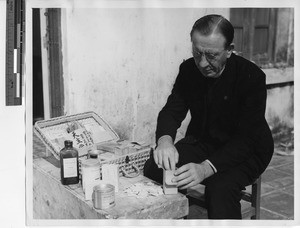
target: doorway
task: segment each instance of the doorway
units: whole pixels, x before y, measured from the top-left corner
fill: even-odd
[[[63,115],[64,111],[64,92],[63,75],[62,58],[61,25],[61,9],[52,8],[44,9],[37,9],[33,9],[33,84],[33,120],[34,124],[38,120],[47,119]]]
[[[34,124],[37,120],[41,120],[44,119],[44,107],[43,84],[42,69],[41,46],[41,40],[40,17],[40,9],[33,9],[32,12],[32,27],[33,25],[32,34],[32,38],[33,42],[32,49],[33,56],[32,63],[33,61],[32,72],[33,72],[32,79],[32,86],[33,92],[32,90],[33,98],[32,102],[33,110],[33,122]]]

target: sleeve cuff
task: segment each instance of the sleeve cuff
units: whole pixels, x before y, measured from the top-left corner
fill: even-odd
[[[215,173],[217,173],[217,170],[213,164],[207,159],[205,161],[210,165],[214,172]]]

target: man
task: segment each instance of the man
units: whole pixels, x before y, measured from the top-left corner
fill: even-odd
[[[200,183],[206,185],[205,194],[208,211],[208,218],[213,219],[241,219],[240,193],[243,188],[250,184],[261,175],[269,163],[273,153],[273,139],[268,125],[265,119],[266,96],[265,75],[256,65],[249,61],[232,53],[234,47],[233,42],[234,30],[230,22],[220,15],[207,15],[196,21],[190,34],[191,38],[193,58],[187,60],[181,64],[174,86],[166,104],[160,112],[158,118],[156,135],[157,147],[152,156],[145,165],[144,171],[145,175],[157,181],[162,182],[162,171],[161,167],[167,170],[173,170],[177,167],[173,181],[179,189],[184,190]],[[191,119],[185,137],[174,145],[177,130],[180,126],[188,111],[190,111]]]

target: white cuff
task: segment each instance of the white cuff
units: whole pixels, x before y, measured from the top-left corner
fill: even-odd
[[[205,160],[208,164],[209,162],[209,164],[212,168],[215,174],[216,172],[217,174],[217,170],[213,164],[207,159]]]

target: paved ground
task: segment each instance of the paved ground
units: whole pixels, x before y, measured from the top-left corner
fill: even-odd
[[[262,176],[262,180],[261,213],[261,219],[294,219],[294,156],[284,156],[274,155],[269,166]]]
[[[262,176],[262,186],[261,209],[261,219],[294,219],[294,130],[289,128],[280,128],[279,132],[274,131],[273,134],[275,150],[274,155],[269,166]]]
[[[285,156],[281,156],[275,154],[272,159],[269,166],[266,170],[262,176],[261,201],[261,219],[274,220],[281,220],[294,219],[294,155]],[[190,209],[190,215],[193,219],[197,219],[198,214],[202,212],[193,205]],[[45,147],[38,138],[34,135],[34,140],[33,147]],[[41,156],[39,155],[33,155],[36,156]]]
[[[263,174],[262,176],[261,193],[261,220],[287,220],[294,219],[294,155],[286,156],[274,155],[271,161],[269,166]],[[203,218],[203,215],[206,216],[202,209],[195,205],[191,205],[189,209],[190,209],[188,219],[198,219]],[[250,187],[246,189],[249,191]]]

